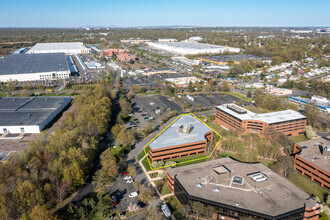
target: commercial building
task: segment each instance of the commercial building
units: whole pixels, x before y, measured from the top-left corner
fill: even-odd
[[[58,43],[38,43],[30,49],[27,53],[29,54],[48,53],[63,53],[71,55],[76,54],[82,54],[91,53],[91,49],[84,46],[83,43],[79,42],[60,42]]]
[[[9,55],[0,60],[0,81],[5,82],[10,80],[15,81],[25,81],[48,80],[52,80],[69,78],[71,74],[69,66],[68,61],[64,53],[52,53],[48,54],[21,54]]]
[[[130,38],[132,39],[126,39],[120,40],[121,43],[134,44],[132,45],[140,44],[144,44],[151,41],[150,39],[142,39],[138,38],[136,39]]]
[[[177,42],[177,39],[172,38],[169,38],[165,39],[158,39],[158,42]]]
[[[273,86],[267,86],[265,90],[266,93],[272,94],[278,96],[292,95],[292,90],[289,89],[277,88]]]
[[[289,97],[288,100],[290,102],[299,105],[308,106],[313,107],[311,106],[315,106],[317,107],[319,111],[329,114],[330,114],[330,102],[327,98],[314,95],[316,96],[312,96],[311,99],[309,99],[297,96],[298,97]]]
[[[186,65],[192,66],[196,65],[200,65],[202,61],[197,59],[191,60],[193,59],[189,59],[185,57],[179,56],[181,57],[171,57],[172,60],[178,62],[179,62]]]
[[[206,153],[207,149],[207,141],[213,142],[213,131],[204,124],[199,120],[192,115],[184,115],[179,118],[164,131],[153,141],[149,145],[149,157],[152,162],[157,161],[164,161],[199,154]]]
[[[291,110],[287,110],[275,112],[261,114],[257,114],[243,108],[234,104],[224,104],[216,107],[216,113],[215,122],[226,129],[233,130],[237,130],[244,133],[257,133],[263,136],[265,132],[273,130],[277,132],[281,132],[287,135],[291,136],[295,136],[303,133],[306,125],[306,117],[302,115],[296,111]]]
[[[322,137],[306,141],[300,142],[295,144],[294,151],[295,158],[294,167],[297,171],[311,180],[317,183],[322,187],[330,191],[330,136]]]
[[[267,219],[271,220],[284,219],[310,219],[315,220],[319,218],[320,208],[320,204],[314,200],[306,193],[285,179],[273,172],[268,168],[260,163],[245,163],[234,160],[230,158],[223,158],[191,165],[167,169],[167,184],[182,205],[186,205],[192,202],[200,202],[206,206],[214,207],[219,219],[239,219],[243,217],[251,217],[254,219]],[[204,217],[202,212],[199,217]]]
[[[110,50],[102,51],[101,50],[100,55],[103,56],[111,56],[126,53],[124,54],[129,54],[130,52],[129,50],[123,49],[108,49]]]
[[[69,105],[71,101],[71,97],[17,97],[13,98],[0,98],[0,134],[5,134],[34,133],[39,133],[56,117]]]
[[[180,77],[176,78],[168,78],[164,80],[171,83],[176,87],[188,87],[189,83],[192,82],[190,83],[195,83],[201,81],[202,81],[202,79],[195,77]]]
[[[240,49],[231,47],[221,46],[191,42],[148,42],[147,44],[151,47],[156,49],[161,50],[178,55],[185,55],[206,54],[214,54],[218,53],[231,52],[236,53],[240,52]]]
[[[117,56],[117,60],[120,62],[135,61],[136,59],[137,58],[133,55],[128,54],[124,53],[119,54]]]
[[[206,62],[213,63],[219,65],[226,65],[228,64],[228,60],[230,60],[234,61],[234,63],[238,64],[243,60],[259,60],[265,63],[271,63],[271,58],[254,56],[255,55],[239,54],[237,55],[231,55],[215,56],[211,56],[201,57],[197,58],[199,59]]]

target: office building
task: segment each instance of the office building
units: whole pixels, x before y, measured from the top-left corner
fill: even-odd
[[[71,101],[71,97],[14,97],[7,98],[0,98],[0,134],[7,135],[11,134],[30,133],[39,133],[55,118],[69,105]]]
[[[192,202],[199,202],[207,206],[212,206],[220,219],[239,219],[243,217],[251,217],[255,219],[275,220],[280,219],[310,219],[315,220],[319,218],[320,208],[320,204],[314,200],[306,193],[282,177],[273,172],[268,168],[260,163],[245,163],[234,160],[230,158],[222,158],[205,162],[174,168],[167,169],[167,184],[182,205],[186,205]],[[199,217],[203,217],[203,213],[201,213]]]
[[[204,80],[201,79],[199,78],[192,76],[194,77],[184,77],[172,78],[168,78],[164,80],[168,82],[169,82],[175,86],[176,87],[180,87],[180,88],[184,87],[188,87],[190,82],[193,83],[199,82]]]
[[[184,115],[180,117],[164,131],[153,141],[149,145],[149,157],[152,162],[157,161],[163,161],[205,153],[206,153],[207,149],[207,142],[213,142],[213,131],[204,124],[198,119],[192,115]]]
[[[137,58],[133,55],[131,55],[126,53],[122,53],[117,55],[117,60],[120,62],[135,61],[136,59]]]
[[[84,46],[83,43],[79,42],[59,42],[57,43],[38,43],[34,46],[27,52],[28,54],[47,53],[64,53],[69,55],[78,54],[82,54],[91,53],[91,49]]]
[[[1,59],[0,60],[0,81],[5,82],[12,80],[13,81],[27,81],[48,80],[52,80],[70,78],[71,73],[69,66],[68,61],[64,53],[51,53],[49,54],[19,54],[9,55]]]
[[[109,49],[105,51],[101,51],[100,54],[102,56],[111,56],[121,54],[123,53],[128,54],[130,53],[130,51],[125,49]]]
[[[261,114],[257,114],[243,108],[234,104],[224,104],[216,107],[216,115],[215,122],[226,129],[233,130],[237,130],[245,134],[248,133],[257,133],[263,136],[265,132],[273,130],[277,132],[281,132],[289,136],[295,136],[303,133],[306,125],[306,117],[300,114],[299,112],[291,110],[287,110],[275,112]]]
[[[301,142],[295,144],[294,149],[295,160],[294,164],[294,168],[300,173],[306,177],[320,185],[322,187],[330,191],[330,136],[322,137]]]

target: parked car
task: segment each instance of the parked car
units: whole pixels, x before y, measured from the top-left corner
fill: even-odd
[[[121,218],[125,217],[126,213],[124,210],[123,212],[121,212],[119,216],[121,217],[119,218]]]
[[[117,201],[116,196],[111,196],[112,201],[112,205],[115,206],[117,205]]]
[[[133,181],[134,180],[130,179],[125,182],[127,183],[133,183]]]
[[[124,176],[130,174],[126,171],[122,172],[122,175]]]
[[[161,204],[161,209],[165,215],[166,217],[170,217],[171,216],[171,212],[168,206],[166,205],[168,204],[163,204],[162,206]]]
[[[133,192],[129,194],[129,197],[132,198],[138,196],[138,193],[137,192]]]
[[[116,216],[116,214],[114,214],[110,215],[107,219],[108,220],[114,220]]]
[[[124,178],[124,180],[128,180],[132,178],[131,177],[130,175],[126,175]]]
[[[131,121],[130,122],[131,127],[136,127],[138,126],[134,123],[136,122]]]

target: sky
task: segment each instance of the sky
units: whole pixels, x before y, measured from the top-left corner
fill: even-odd
[[[125,27],[148,26],[161,26],[178,25],[201,26],[268,26],[272,27],[281,26],[330,26],[330,0],[217,0],[110,0],[4,0],[0,0],[0,27],[60,27],[107,26]]]

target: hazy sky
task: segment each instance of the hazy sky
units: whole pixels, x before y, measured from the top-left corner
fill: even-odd
[[[91,25],[110,26],[145,26],[168,25],[224,26],[330,26],[330,0],[217,0],[115,0],[45,0],[0,0],[0,27],[73,27]]]

